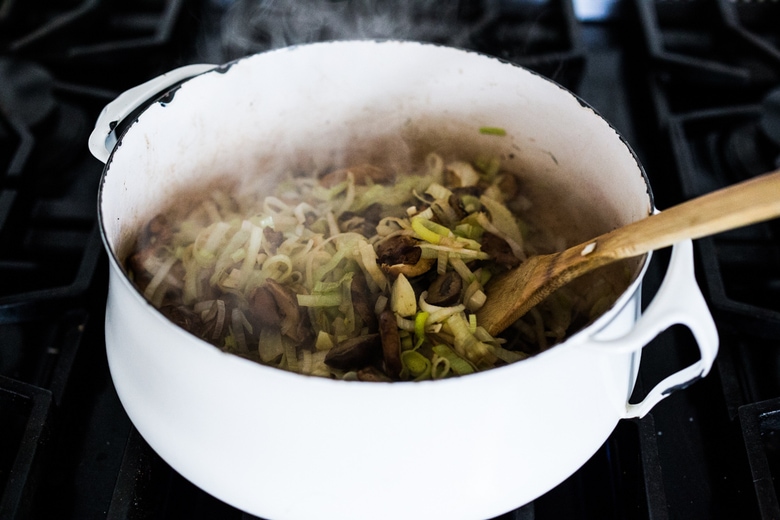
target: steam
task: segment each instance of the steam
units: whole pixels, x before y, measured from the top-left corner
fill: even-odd
[[[482,20],[479,12],[470,12],[462,7],[461,2],[436,0],[237,0],[224,15],[222,26],[222,46],[229,59],[284,46],[318,41],[373,38],[380,39],[403,39],[441,43],[460,47],[467,46],[469,36]]]

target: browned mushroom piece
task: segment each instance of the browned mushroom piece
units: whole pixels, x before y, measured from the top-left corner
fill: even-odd
[[[164,215],[158,214],[149,221],[147,225],[142,228],[137,240],[139,250],[151,246],[158,245],[169,242],[173,233],[173,229]]]
[[[368,221],[363,217],[353,212],[343,212],[338,218],[339,229],[343,232],[353,232],[358,233],[369,239],[376,234],[376,225]]]
[[[298,306],[296,292],[274,280],[269,278],[262,287],[253,291],[250,295],[250,312],[255,321],[260,323],[266,322],[270,325],[279,327],[282,334],[299,343],[311,338],[310,322],[307,313]],[[270,301],[268,295],[272,296]]]
[[[485,232],[482,237],[481,250],[491,256],[497,264],[510,269],[520,264],[521,260],[514,255],[510,246],[505,240],[489,232]]]
[[[382,204],[375,202],[365,207],[363,210],[358,213],[369,222],[370,222],[376,225],[383,217],[383,208]]]
[[[408,264],[399,264],[383,266],[380,266],[386,273],[394,277],[404,274],[408,278],[413,278],[426,273],[432,268],[436,261],[434,258],[421,258],[417,263],[412,265]]]
[[[373,365],[381,359],[382,355],[381,341],[379,334],[375,333],[351,338],[343,341],[329,350],[325,357],[324,362],[330,367],[342,370],[356,370]]]
[[[165,253],[161,244],[157,246],[148,244],[143,248],[139,242],[136,246],[135,252],[127,258],[125,264],[128,271],[133,273],[133,281],[137,288],[142,292],[144,291],[151,280],[153,275],[147,270],[146,265],[150,260],[154,262],[153,257],[164,257]]]
[[[464,196],[468,196],[479,197],[483,190],[480,186],[469,186],[467,187],[456,187],[451,189],[452,193],[448,201],[450,206],[454,209],[457,215],[461,218],[464,218],[468,215],[464,208],[463,199]]]
[[[154,243],[166,243],[170,241],[173,231],[172,227],[165,216],[161,214],[158,214],[150,221],[147,227],[147,232],[150,237],[154,237]]]
[[[357,377],[359,381],[370,382],[392,382],[393,380],[385,374],[378,369],[372,366],[368,366],[357,371]]]
[[[459,301],[463,283],[462,277],[456,271],[450,271],[438,276],[430,286],[428,292],[426,300],[429,304],[443,307],[455,305]]]
[[[248,310],[250,317],[250,321],[262,328],[269,327],[280,328],[282,319],[273,295],[267,287],[264,285],[252,289],[248,296]]]
[[[517,194],[519,189],[517,177],[511,173],[503,173],[500,177],[498,182],[498,186],[503,194],[504,200],[508,201],[513,199]]]
[[[399,379],[403,366],[401,360],[401,342],[396,318],[394,313],[390,310],[386,308],[379,316],[379,333],[381,338],[383,358],[386,372],[392,379]]]
[[[376,226],[383,217],[383,206],[379,203],[372,203],[361,210],[356,212],[350,211],[345,211],[338,216],[337,222],[342,232],[356,232],[361,234],[367,238],[370,238],[377,234]]]
[[[418,241],[408,235],[395,235],[376,244],[377,260],[382,270],[391,275],[396,277],[400,274],[404,274],[408,279],[425,273],[430,270],[437,259],[422,257],[422,251],[418,245]]]
[[[368,287],[365,277],[361,271],[357,271],[353,276],[350,289],[353,307],[356,313],[360,318],[364,326],[371,332],[377,331],[377,321],[374,309],[376,302],[376,297],[372,295]]]
[[[329,188],[347,179],[347,173],[352,172],[356,185],[363,185],[367,184],[369,180],[374,183],[383,184],[394,182],[395,176],[392,171],[369,164],[361,164],[350,167],[338,169],[330,172],[320,177],[319,181],[322,186]]]
[[[388,265],[403,264],[413,265],[417,263],[421,257],[422,251],[418,246],[418,241],[407,235],[396,235],[376,243],[376,249],[377,259],[380,264]]]
[[[146,271],[143,266],[143,262],[145,257],[145,251],[141,251],[128,257],[125,262],[125,266],[127,271],[132,274],[132,279],[134,284],[140,292],[144,291],[150,282],[152,278],[151,274]]]
[[[165,305],[160,308],[160,312],[173,323],[189,331],[196,331],[202,328],[203,324],[199,315],[183,306],[171,305]]]
[[[271,254],[275,254],[277,249],[282,243],[284,240],[284,234],[279,231],[275,231],[272,227],[267,226],[263,228],[263,233],[265,241],[269,245],[268,250]]]

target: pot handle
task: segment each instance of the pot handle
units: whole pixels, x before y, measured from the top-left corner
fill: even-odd
[[[692,241],[686,240],[674,245],[667,272],[659,289],[653,300],[628,334],[620,338],[608,340],[595,340],[599,346],[608,347],[609,351],[629,352],[641,349],[659,334],[673,325],[680,324],[687,326],[691,331],[699,347],[700,359],[695,363],[668,376],[657,384],[645,397],[641,402],[634,404],[627,402],[624,418],[641,418],[651,410],[656,404],[676,390],[683,389],[709,373],[718,351],[719,340],[716,326],[695,278]]]
[[[212,64],[194,64],[178,68],[156,77],[142,84],[125,91],[103,108],[96,122],[95,127],[89,138],[88,145],[90,152],[101,162],[106,163],[117,141],[116,130],[121,122],[139,108],[162,92],[175,85],[216,67]]]

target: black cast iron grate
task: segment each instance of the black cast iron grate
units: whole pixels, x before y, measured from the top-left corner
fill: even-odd
[[[713,309],[723,319],[722,326],[760,337],[775,338],[780,334],[780,273],[776,270],[780,262],[780,230],[776,221],[769,221],[697,241],[699,259],[703,267],[701,271]],[[760,106],[751,105],[690,113],[671,117],[668,128],[680,178],[684,199],[704,194],[773,169],[776,151],[765,155],[755,149],[759,139],[756,123],[761,115]]]
[[[52,396],[49,391],[8,378],[0,375],[0,417],[4,418],[0,430],[0,518],[26,518],[32,508],[34,496],[40,479],[49,437]]]
[[[746,101],[765,91],[780,81],[780,70],[776,47],[767,36],[773,31],[756,28],[755,20],[770,20],[777,17],[778,6],[776,2],[737,2],[726,0],[711,1],[707,0],[635,0],[634,4],[638,14],[648,52],[658,70],[657,79],[671,86],[668,102],[672,111],[682,110],[681,104],[693,109],[714,105],[724,105]],[[757,46],[765,47],[765,52],[756,51]]]
[[[651,417],[641,421],[625,421],[620,423],[611,437],[591,459],[574,475],[547,494],[524,506],[500,516],[494,520],[532,520],[536,518],[574,518],[581,514],[583,518],[630,518],[664,520],[668,517],[657,447],[655,443],[656,434]],[[148,445],[136,430],[132,429],[127,441],[107,516],[108,520],[130,520],[159,515],[164,518],[174,516],[195,520],[211,518],[254,520],[259,518],[234,508],[202,492],[167,465]],[[598,489],[593,489],[592,482],[602,482]]]
[[[35,318],[37,313],[72,304],[83,298],[103,251],[96,219],[96,204],[101,165],[90,156],[85,145],[94,120],[102,107],[121,92],[146,78],[133,71],[142,71],[151,76],[173,67],[181,51],[172,45],[184,25],[184,0],[153,0],[121,6],[104,0],[24,3],[6,0],[0,9],[0,149],[0,293],[0,324]]]
[[[743,406],[739,411],[739,415],[761,516],[766,519],[780,517],[780,501],[778,501],[778,485],[780,481],[780,397]]]

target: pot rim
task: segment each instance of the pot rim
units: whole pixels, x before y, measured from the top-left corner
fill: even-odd
[[[636,153],[622,134],[589,103],[554,80],[525,67],[491,55],[468,49],[434,43],[393,39],[356,39],[298,44],[265,51],[233,60],[179,82],[170,88],[148,99],[144,106],[134,113],[133,118],[122,131],[111,150],[102,172],[97,195],[98,222],[101,238],[108,255],[111,266],[119,276],[124,287],[132,292],[133,298],[156,318],[176,330],[176,334],[186,341],[190,341],[204,353],[210,351],[217,355],[228,356],[255,367],[262,373],[268,369],[278,376],[293,377],[300,381],[315,381],[314,384],[341,385],[356,382],[338,380],[286,371],[224,352],[212,344],[199,338],[169,320],[142,295],[129,279],[108,236],[103,209],[103,193],[111,163],[126,134],[139,122],[144,113],[162,97],[179,88],[184,84],[203,75],[216,73],[228,74],[233,65],[260,55],[283,52],[291,52],[309,47],[327,45],[350,46],[367,44],[436,47],[475,55],[519,69],[538,77],[571,96],[583,107],[591,111],[611,129],[633,158],[645,184],[649,207],[648,216],[656,211],[653,192],[646,172]],[[463,376],[434,381],[394,381],[391,386],[413,383],[425,388],[429,385],[460,384],[460,380],[478,381],[496,371],[522,370],[522,366],[535,366],[593,338],[611,322],[640,289],[652,256],[652,251],[641,259],[642,264],[631,283],[620,295],[610,308],[595,320],[560,343],[521,361]],[[214,357],[214,362],[222,362],[225,358]],[[363,385],[369,387],[386,387],[381,385]]]

